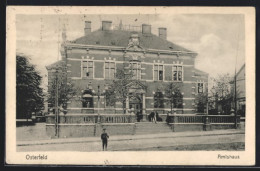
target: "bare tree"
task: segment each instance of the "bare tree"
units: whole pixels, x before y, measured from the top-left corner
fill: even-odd
[[[126,112],[126,101],[128,97],[137,97],[138,99],[138,93],[134,92],[129,93],[129,88],[130,83],[136,82],[140,82],[137,80],[133,79],[133,74],[132,72],[122,68],[117,68],[116,75],[115,73],[115,78],[112,83],[108,86],[108,90],[103,94],[106,96],[106,103],[109,105],[114,106],[116,102],[120,102],[122,103],[122,107],[124,111],[125,114]]]
[[[73,82],[67,80],[67,73],[65,69],[65,64],[61,64],[59,72],[57,66],[53,71],[51,74],[51,81],[49,86],[48,84],[48,99],[49,107],[54,107],[55,105],[55,96],[57,92],[58,94],[58,106],[62,106],[64,110],[65,109],[67,108],[67,102],[71,99],[77,94],[78,90],[75,86]],[[58,90],[58,91],[55,90],[59,89]]]
[[[168,84],[165,88],[165,93],[167,98],[166,103],[170,104],[171,108],[171,112],[172,114],[172,109],[175,108],[182,108],[183,106],[183,96],[181,92],[182,86],[183,88],[183,83],[174,83],[172,82]]]
[[[195,102],[197,107],[197,112],[202,113],[204,113],[205,108],[207,107],[208,102],[209,98],[208,100],[208,93],[206,92],[202,92],[204,93],[198,93],[195,98]]]
[[[230,111],[232,106],[232,102],[234,99],[234,92],[232,88],[232,84],[233,78],[232,76],[231,78],[229,74],[221,74],[223,75],[218,75],[217,77],[212,79],[213,81],[213,86],[210,91],[211,94],[214,98],[215,96],[215,103],[218,107],[220,105],[222,109],[221,113],[222,112],[228,114]]]

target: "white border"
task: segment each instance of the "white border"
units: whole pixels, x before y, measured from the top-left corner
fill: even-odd
[[[61,164],[94,165],[104,165],[105,163],[111,165],[134,165],[138,164],[145,165],[233,165],[255,165],[255,9],[252,7],[111,7],[71,7],[67,6],[57,7],[40,6],[36,7],[30,6],[7,6],[7,23],[6,28],[7,32],[6,47],[6,123],[6,162],[9,164]],[[15,90],[16,74],[15,70],[16,40],[16,28],[15,23],[17,14],[81,14],[89,14],[155,14],[153,13],[162,14],[193,14],[197,13],[202,14],[245,14],[246,48],[246,107],[246,118],[245,151],[175,151],[169,152],[165,151],[127,152],[86,152],[88,153],[79,152],[16,152],[16,146],[15,101],[16,97]],[[35,155],[43,154],[48,156],[48,160],[26,160],[26,154]],[[239,155],[240,159],[234,160],[217,159],[218,154],[225,155]]]

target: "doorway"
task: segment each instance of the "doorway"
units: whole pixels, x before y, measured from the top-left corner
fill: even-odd
[[[142,118],[143,117],[142,112],[142,98],[139,96],[133,96],[128,100],[130,100],[129,103],[129,108],[133,110],[135,115],[136,115],[137,121],[137,122],[141,122],[140,121]]]
[[[130,103],[129,106],[130,109],[134,109],[134,113],[137,114],[139,111],[139,114],[142,114],[142,104],[140,103]]]

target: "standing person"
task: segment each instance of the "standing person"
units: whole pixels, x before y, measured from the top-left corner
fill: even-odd
[[[107,145],[109,136],[108,135],[106,132],[106,130],[104,127],[103,132],[101,135],[102,144],[103,150],[104,152],[104,148],[106,152],[107,150]]]
[[[154,116],[154,122],[157,123],[157,118],[158,114],[156,110]]]
[[[153,110],[150,115],[151,122],[155,121],[154,120],[154,116],[155,114]]]
[[[170,111],[167,112],[166,122],[169,123],[170,122],[170,118],[169,117]]]
[[[138,110],[136,116],[137,118],[137,122],[140,122],[140,112]]]

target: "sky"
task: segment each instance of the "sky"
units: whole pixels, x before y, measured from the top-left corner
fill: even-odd
[[[18,54],[23,54],[30,58],[31,63],[35,65],[37,69],[43,77],[43,86],[46,90],[47,82],[47,71],[45,67],[55,62],[61,58],[60,53],[61,33],[64,26],[66,26],[67,40],[74,40],[84,35],[84,21],[92,21],[92,31],[99,29],[101,25],[101,20],[110,20],[113,24],[118,25],[122,19],[123,25],[131,25],[140,26],[143,24],[151,24],[153,34],[158,35],[158,27],[167,27],[167,40],[184,47],[185,48],[199,53],[195,61],[195,67],[200,70],[207,72],[211,78],[221,74],[228,73],[233,76],[236,64],[238,70],[245,62],[245,26],[244,15],[236,14],[202,14],[164,15],[156,14],[118,15],[33,15],[16,15],[16,48]]]

